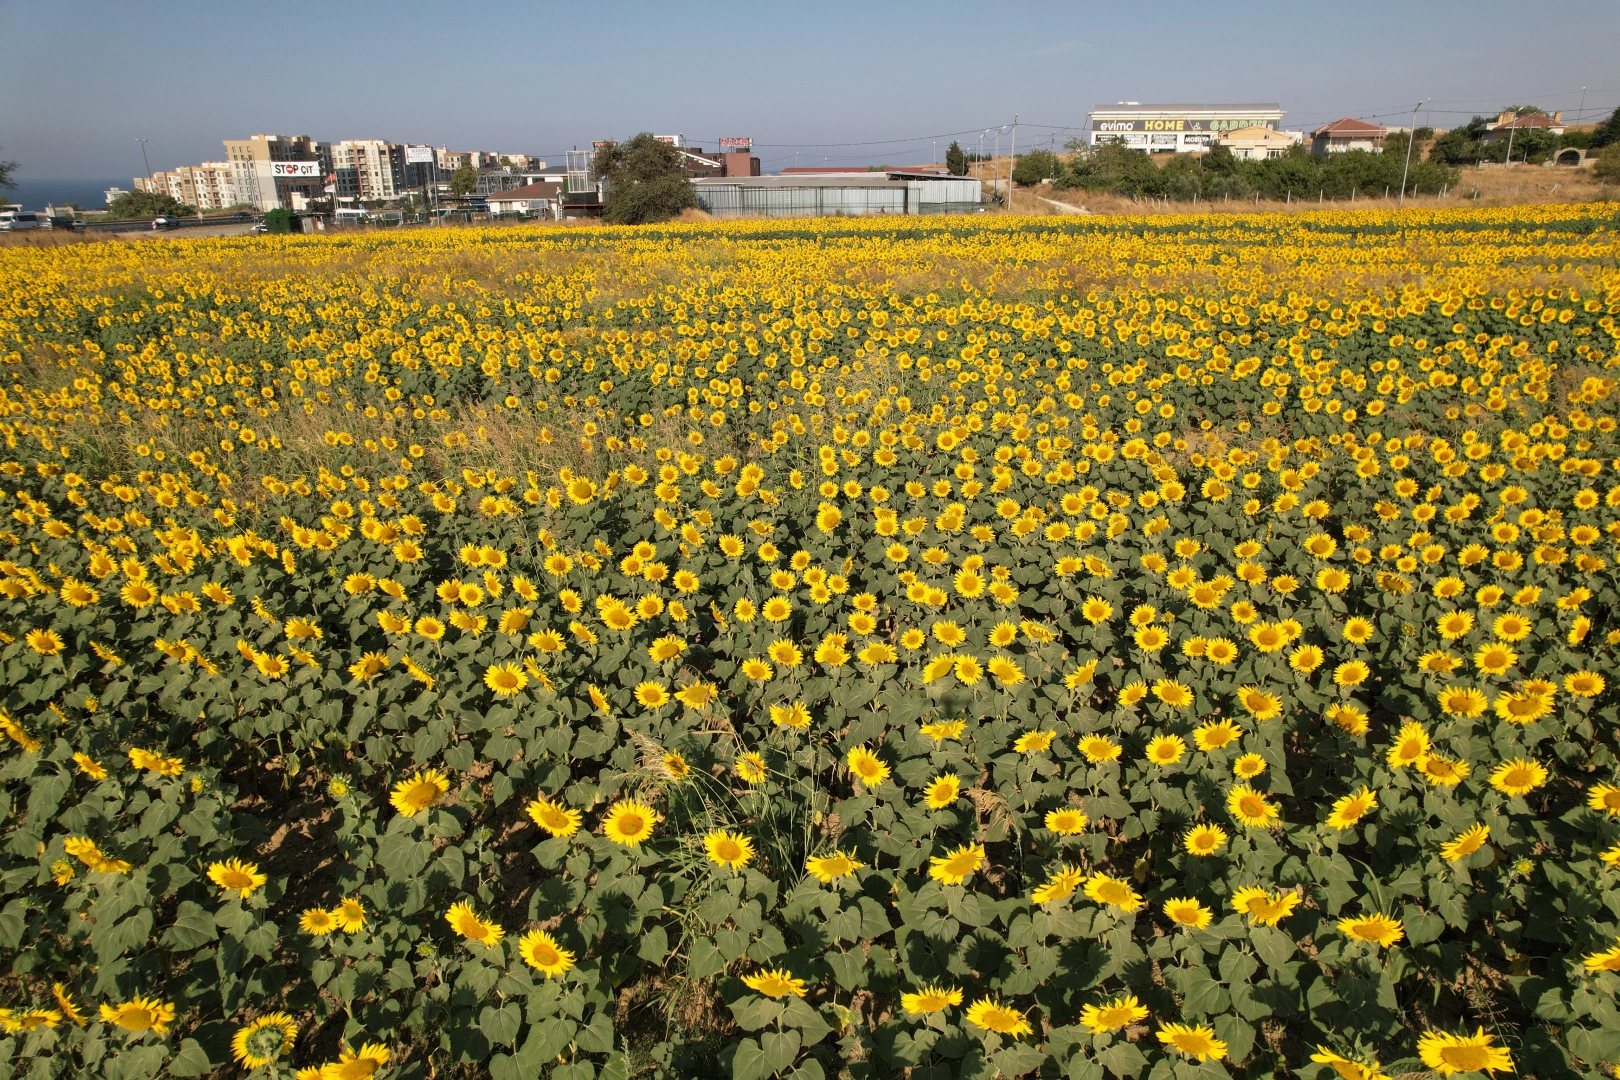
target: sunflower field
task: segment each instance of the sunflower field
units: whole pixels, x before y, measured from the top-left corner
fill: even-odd
[[[0,249],[0,961],[0,1076],[376,1078],[830,1078],[1612,1076],[1620,1048],[1620,762],[1616,762],[1620,537],[1620,206],[1147,218],[748,222],[640,228],[442,230]]]

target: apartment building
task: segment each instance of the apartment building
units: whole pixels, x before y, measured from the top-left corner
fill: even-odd
[[[451,151],[444,147],[435,150],[436,164],[441,173],[450,174],[463,167],[470,166],[479,171],[501,168],[506,168],[520,172],[535,172],[545,168],[546,162],[534,156],[520,153],[500,153],[489,151]]]
[[[325,198],[325,177],[332,173],[331,144],[316,142],[306,135],[256,134],[247,139],[223,140],[231,170],[236,201],[253,204],[260,212],[278,208],[301,209],[310,200]]]
[[[229,162],[205,162],[194,166],[185,166],[172,170],[155,173],[151,176],[134,178],[135,190],[161,193],[206,212],[220,210],[238,203],[233,165]]]
[[[396,199],[413,186],[408,175],[405,146],[384,140],[369,139],[365,140],[344,140],[331,145],[332,173],[334,177],[335,195],[340,199],[357,199],[363,201]]]

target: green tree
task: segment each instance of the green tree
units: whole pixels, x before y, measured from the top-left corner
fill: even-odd
[[[1597,125],[1592,134],[1591,147],[1600,148],[1620,143],[1620,106],[1605,120]]]
[[[460,197],[472,194],[477,189],[477,170],[469,164],[459,167],[451,176],[449,186],[452,195]]]
[[[1134,149],[1117,142],[1107,142],[1080,151],[1065,172],[1055,180],[1054,186],[1061,189],[1077,187],[1091,191],[1106,191],[1126,196],[1162,195],[1162,179],[1159,169],[1144,151]]]
[[[12,174],[20,167],[18,162],[0,160],[0,189],[10,189],[16,186]]]
[[[961,176],[966,175],[968,168],[967,156],[957,142],[953,140],[947,149],[946,158],[947,171],[952,175]]]
[[[265,214],[264,221],[268,232],[274,234],[287,234],[295,231],[296,225],[296,215],[290,210],[278,207],[269,211]]]
[[[1606,183],[1613,182],[1620,182],[1620,143],[1612,143],[1601,150],[1596,156],[1592,170],[1593,177]]]
[[[1054,178],[1058,171],[1058,161],[1054,154],[1046,150],[1037,149],[1019,156],[1012,171],[1012,177],[1015,183],[1022,186],[1029,186],[1037,184],[1044,179]]]
[[[697,206],[695,192],[687,176],[680,150],[643,131],[627,142],[597,152],[594,162],[596,172],[607,184],[603,218],[612,223],[639,224],[668,220],[687,208]]]
[[[1442,134],[1431,144],[1428,154],[1428,160],[1451,166],[1456,166],[1476,164],[1485,157],[1485,149],[1481,137],[1485,129],[1486,119],[1476,115],[1466,124],[1450,129]]]
[[[126,193],[113,200],[108,209],[110,217],[115,220],[151,219],[161,215],[180,216],[194,216],[197,212],[196,208],[180,202],[165,193],[137,191]]]

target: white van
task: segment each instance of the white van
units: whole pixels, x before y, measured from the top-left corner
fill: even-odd
[[[7,210],[0,213],[0,231],[14,231],[26,229],[36,229],[41,227],[39,216],[34,212],[18,210]]]

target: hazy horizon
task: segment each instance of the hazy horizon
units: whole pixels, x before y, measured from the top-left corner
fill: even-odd
[[[916,164],[940,158],[952,136],[973,149],[978,131],[1020,118],[1019,145],[1057,146],[1083,128],[1092,105],[1111,101],[1279,102],[1289,129],[1306,129],[1346,115],[1403,124],[1419,99],[1430,99],[1418,122],[1444,128],[1510,104],[1535,104],[1576,117],[1585,84],[1584,120],[1605,116],[1620,103],[1620,71],[1612,50],[1620,35],[1620,6],[1608,0],[1574,0],[1525,19],[1522,7],[1495,1],[1367,4],[1348,23],[1324,8],[1277,3],[1147,3],[1124,9],[1036,2],[993,15],[961,3],[870,5],[824,2],[813,19],[797,9],[718,3],[678,8],[607,2],[594,6],[587,22],[576,5],[491,3],[472,10],[407,2],[336,4],[316,21],[266,27],[248,8],[173,0],[132,8],[75,0],[0,0],[13,47],[0,74],[0,156],[20,163],[20,183],[129,182],[144,171],[138,138],[145,138],[152,171],[223,157],[222,140],[263,132],[310,135],[318,139],[370,138],[532,154],[557,162],[569,147],[652,129],[713,149],[719,136],[752,136],[767,173],[796,164]]]

